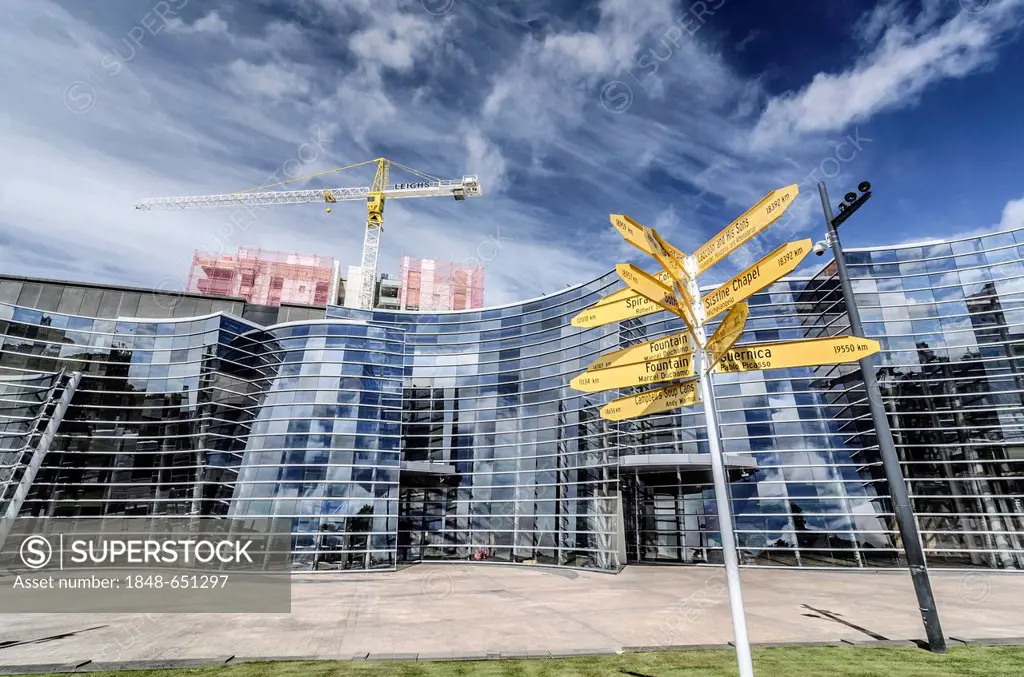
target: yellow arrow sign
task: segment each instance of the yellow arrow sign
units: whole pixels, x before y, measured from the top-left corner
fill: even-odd
[[[749,314],[748,303],[737,303],[728,313],[714,333],[707,342],[705,348],[711,355],[712,362],[707,369],[713,368],[721,358],[722,354],[729,350],[743,333]]]
[[[612,389],[644,385],[692,377],[695,373],[691,354],[637,364],[612,367],[595,371],[587,371],[572,379],[570,386],[574,389],[586,392],[595,392]]]
[[[702,298],[705,314],[705,320],[709,320],[731,307],[738,302],[748,298],[795,269],[810,252],[812,247],[812,239],[804,240],[784,244],[747,269]]]
[[[610,214],[610,220],[612,224],[622,235],[626,241],[648,254],[654,256],[644,232],[645,227],[626,215],[616,214]],[[686,255],[665,242],[667,250],[681,262],[685,260]]]
[[[644,393],[614,400],[600,409],[600,416],[606,420],[619,421],[644,415],[658,413],[678,408],[684,406],[690,406],[700,402],[696,380],[691,380],[686,382],[652,390]]]
[[[633,264],[617,264],[616,271],[626,284],[638,294],[650,300],[660,307],[673,313],[680,317],[691,334],[695,334],[695,325],[690,312],[690,308],[680,305],[673,290]]]
[[[688,355],[694,353],[694,347],[688,333],[682,332],[618,350],[603,355],[589,365],[586,371],[594,371],[616,366],[629,365],[665,359],[682,355]]]
[[[571,319],[572,326],[587,328],[599,327],[607,324],[645,316],[661,311],[662,307],[626,288],[627,295],[618,301],[610,303],[599,302],[599,303],[588,307]]]
[[[599,327],[607,324],[645,316],[663,310],[664,306],[655,303],[628,287],[609,295],[581,311],[571,321],[572,326],[587,328]],[[662,284],[667,294],[671,294],[670,287],[673,281],[671,275],[664,270],[651,277]],[[690,308],[685,306],[680,306],[681,310],[672,312],[685,312],[684,323],[689,329],[695,326]],[[692,305],[688,292],[681,287],[686,302]]]
[[[807,339],[785,343],[752,344],[733,348],[725,352],[715,370],[722,372],[741,372],[757,370],[827,365],[856,361],[880,351],[880,344],[876,340],[847,336],[817,339]]]
[[[643,232],[652,256],[657,260],[675,282],[685,283],[689,278],[683,266],[683,262],[672,252],[681,253],[662,239],[653,228],[644,227]]]
[[[600,306],[622,301],[628,298],[640,298],[635,292],[627,287],[604,297],[590,307]],[[668,272],[663,270],[654,275],[655,278],[666,285],[671,285],[673,281],[672,277]]]
[[[693,299],[685,283],[681,281],[673,281],[671,286],[678,299],[682,299],[682,305],[687,313],[687,320],[691,325],[696,326],[696,322],[692,315],[694,306]]]
[[[679,304],[672,289],[633,264],[616,264],[616,272],[633,291],[669,311],[678,314]]]
[[[654,229],[645,226],[643,232],[649,246],[651,255],[661,264],[664,269],[657,277],[673,290],[678,299],[682,299],[685,314],[684,319],[689,327],[697,326],[692,314],[693,299],[687,288],[690,278],[684,267],[685,255],[662,239]],[[668,279],[664,279],[667,273]]]
[[[642,299],[644,298],[628,287],[625,289],[621,289],[616,292],[609,294],[596,303],[587,307],[587,311],[603,305],[608,305],[631,299]],[[660,270],[654,273],[654,279],[661,283],[664,283],[666,287],[671,287],[674,281],[667,270]],[[686,304],[692,307],[693,301],[685,286],[680,285],[679,289]],[[654,312],[657,308],[650,311]]]
[[[773,191],[767,195],[700,248],[694,252],[698,274],[705,271],[780,217],[793,202],[799,191],[798,186],[795,184]]]

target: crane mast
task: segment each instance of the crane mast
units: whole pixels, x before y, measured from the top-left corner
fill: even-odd
[[[465,176],[461,179],[448,180],[431,176],[384,158],[371,160],[240,192],[215,195],[190,196],[143,199],[134,206],[139,210],[186,210],[220,209],[240,207],[263,207],[287,204],[328,203],[327,212],[331,212],[330,205],[343,201],[365,200],[367,216],[361,259],[358,298],[360,308],[372,310],[377,273],[380,240],[383,229],[383,213],[386,200],[428,197],[450,197],[459,200],[482,195],[482,188],[476,176]],[[270,188],[331,173],[371,164],[376,164],[376,171],[371,187],[263,191],[262,188]],[[423,179],[412,183],[390,184],[390,165],[395,165]]]
[[[378,160],[378,165],[370,194],[367,198],[367,221],[362,251],[361,273],[359,297],[359,307],[363,309],[371,309],[373,304],[380,239],[383,228],[383,213],[385,198],[384,192],[388,185],[389,169],[387,161],[382,158]]]

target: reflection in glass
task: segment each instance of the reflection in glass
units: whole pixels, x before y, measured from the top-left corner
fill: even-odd
[[[7,287],[1,305],[0,408],[0,499],[9,500],[31,441],[26,429],[42,415],[39,398],[63,371],[82,370],[82,381],[21,511],[24,516],[132,515],[271,516],[291,530],[295,567],[320,571],[395,568],[399,563],[441,559],[582,567],[612,571],[629,562],[690,563],[722,561],[712,485],[706,467],[623,464],[634,456],[708,453],[700,405],[614,424],[599,418],[601,405],[635,390],[582,394],[566,384],[604,352],[681,331],[681,323],[661,313],[581,332],[569,324],[575,314],[621,286],[613,275],[528,303],[463,313],[402,313],[327,307],[324,319],[264,327],[224,313],[151,322],[131,319],[155,303],[151,295],[29,282]],[[1024,285],[1018,284],[1024,239],[1017,233],[950,243],[850,251],[850,267],[868,334],[883,342],[876,369],[931,565],[1022,568],[1024,468]],[[904,564],[857,364],[716,376],[725,451],[751,455],[758,469],[732,474],[730,493],[743,560],[749,564],[864,567]],[[746,342],[843,335],[849,324],[833,265],[811,277],[788,279],[751,298]]]

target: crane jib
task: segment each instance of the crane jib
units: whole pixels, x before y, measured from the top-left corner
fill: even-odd
[[[351,200],[363,200],[372,192],[370,187],[346,188],[308,189],[290,191],[273,191],[247,192],[213,195],[145,199],[136,204],[136,209],[203,209],[236,207],[240,205],[274,205],[312,203]],[[481,195],[478,184],[468,184],[463,180],[397,184],[388,187],[384,192],[390,198],[453,196],[461,200],[468,196],[477,197]]]

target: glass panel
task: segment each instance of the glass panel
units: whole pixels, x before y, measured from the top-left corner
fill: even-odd
[[[981,240],[977,238],[969,239],[950,243],[952,251],[955,255],[969,254],[975,252],[979,252],[983,251]]]
[[[923,247],[907,247],[905,248],[899,248],[895,250],[897,260],[901,262],[913,261],[917,261],[925,258]]]

